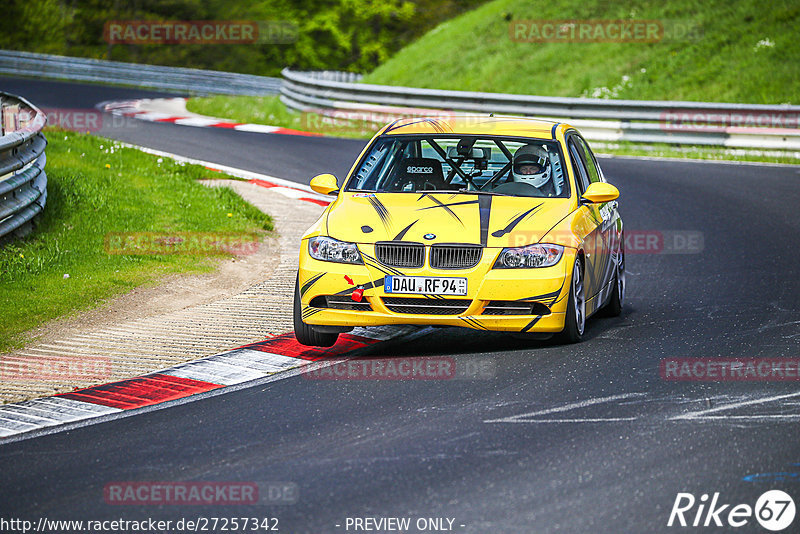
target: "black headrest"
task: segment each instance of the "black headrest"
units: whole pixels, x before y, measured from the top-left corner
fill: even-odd
[[[436,183],[444,183],[442,164],[439,160],[431,158],[407,158],[401,161],[401,166],[399,170],[399,175],[407,179],[412,179],[419,183],[427,182]]]

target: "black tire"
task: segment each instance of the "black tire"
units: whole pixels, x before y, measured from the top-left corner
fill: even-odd
[[[339,334],[335,333],[323,333],[316,331],[309,325],[303,322],[302,317],[302,311],[299,288],[299,277],[295,286],[293,311],[294,333],[296,338],[299,343],[306,346],[329,347],[334,345],[338,338]]]
[[[572,272],[568,305],[565,317],[565,324],[564,328],[556,337],[557,341],[562,343],[569,344],[580,342],[582,339],[585,327],[585,291],[583,265],[580,257],[576,257]],[[577,311],[580,306],[580,317]]]
[[[624,240],[620,247],[620,258],[612,282],[614,285],[611,295],[604,311],[604,315],[611,317],[616,317],[621,315],[624,304],[625,288],[626,283],[625,266],[625,261]]]

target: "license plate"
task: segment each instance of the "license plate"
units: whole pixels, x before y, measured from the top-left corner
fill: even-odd
[[[398,276],[385,276],[384,293],[428,294],[435,295],[454,295],[463,296],[467,295],[467,278],[435,277]]]

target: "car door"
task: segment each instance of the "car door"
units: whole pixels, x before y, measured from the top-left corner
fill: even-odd
[[[593,312],[600,303],[595,297],[610,279],[612,273],[609,243],[610,229],[610,219],[608,203],[598,204],[585,203],[580,209],[582,213],[579,224],[584,241],[586,294],[587,302],[587,315]],[[601,180],[600,172],[590,152],[588,160],[592,163],[587,164],[587,154],[588,148],[583,140],[576,134],[568,135],[567,142],[571,163],[575,172],[576,180],[580,197],[584,193],[589,184]]]
[[[602,258],[598,258],[597,265],[599,276],[599,289],[606,288],[612,279],[616,264],[613,252],[618,249],[617,239],[616,224],[618,217],[617,200],[596,205],[601,220],[600,235],[602,235]],[[580,147],[590,183],[605,181],[601,170],[587,142],[581,136],[575,136],[576,144]],[[605,293],[596,304],[600,305],[605,298]]]

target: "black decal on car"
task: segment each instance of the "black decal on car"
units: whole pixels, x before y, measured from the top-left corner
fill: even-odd
[[[300,289],[300,293],[302,297],[317,281],[323,277],[327,273],[321,273],[317,275],[306,281]]]
[[[529,215],[535,212],[543,204],[538,204],[538,205],[523,213],[515,218],[503,229],[493,232],[491,236],[498,238],[503,236],[507,234],[513,230],[517,225]]]
[[[376,197],[369,197],[368,200],[377,213],[383,224],[388,228],[391,222],[391,216],[383,203]]]
[[[394,237],[393,241],[399,241],[403,239],[403,238],[410,229],[410,228],[419,221],[417,220],[410,224]]]
[[[529,322],[526,326],[521,329],[521,332],[526,332],[532,328],[543,316],[539,315]]]
[[[483,247],[487,246],[489,225],[491,209],[492,196],[486,195],[482,195],[478,197],[479,205],[480,231],[480,242]]]
[[[436,205],[425,208],[421,208],[417,211],[428,209],[438,208],[442,208],[446,209],[449,214],[454,218],[463,226],[465,225],[458,215],[450,208],[450,205],[442,203],[439,199],[431,195],[427,195]],[[469,201],[462,204],[468,204],[474,203],[477,201]],[[456,203],[455,205],[461,204],[462,203]]]

